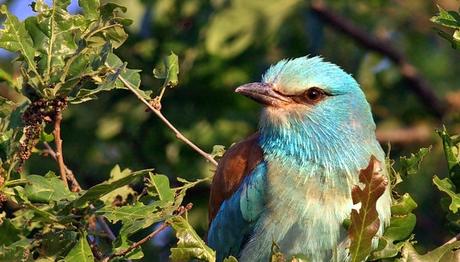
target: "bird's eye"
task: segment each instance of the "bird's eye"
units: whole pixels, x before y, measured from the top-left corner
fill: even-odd
[[[312,87],[307,90],[304,95],[306,100],[309,102],[317,102],[324,98],[325,94],[326,95],[324,91],[321,89],[316,87]]]

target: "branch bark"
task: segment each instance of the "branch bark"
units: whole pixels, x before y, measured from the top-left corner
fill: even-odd
[[[56,149],[55,156],[58,163],[61,178],[65,186],[68,187],[68,186],[65,163],[64,162],[62,146],[61,131],[62,111],[58,109],[56,113],[55,121],[54,126],[54,136],[56,147]]]
[[[67,177],[67,181],[70,182],[70,188],[72,192],[78,192],[82,190],[82,189],[75,177],[72,170],[69,169],[64,162],[64,166],[66,177]],[[58,159],[57,154],[51,146],[46,142],[44,142],[44,144],[46,148],[45,153],[50,155],[57,163],[58,161]]]
[[[381,54],[387,57],[399,67],[400,73],[406,81],[408,85],[407,86],[414,94],[418,96],[421,101],[438,119],[442,119],[446,114],[446,108],[443,103],[436,95],[433,91],[433,89],[413,65],[409,63],[406,57],[399,50],[395,49],[390,41],[372,35],[356,25],[351,21],[328,9],[322,1],[313,1],[311,5],[311,11],[315,14],[324,22],[330,25],[333,29],[343,33],[351,38],[356,42],[366,48]]]

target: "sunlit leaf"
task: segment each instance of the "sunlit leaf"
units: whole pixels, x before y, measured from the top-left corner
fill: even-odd
[[[372,252],[372,260],[395,257],[400,251],[407,241],[410,241],[410,237],[416,222],[416,218],[412,211],[418,206],[408,193],[395,200],[391,207],[392,215],[389,226],[385,228],[384,234],[380,237],[378,246],[376,250]]]
[[[133,197],[136,193],[129,185],[125,185],[125,186],[120,187],[113,190],[100,198],[102,201],[106,202],[106,205],[112,205],[117,198],[120,198],[121,202],[127,199],[129,195],[133,195]],[[130,176],[132,172],[130,169],[126,169],[122,170],[121,169],[117,164],[111,171],[109,180],[106,182],[110,183],[126,177]]]
[[[150,180],[151,186],[155,189],[156,193],[161,201],[172,202],[174,199],[174,192],[170,187],[169,181],[168,177],[159,174],[155,175],[150,174]]]
[[[193,259],[198,259],[204,261],[212,262],[216,261],[215,252],[205,244],[185,218],[181,216],[174,216],[167,221],[172,227],[175,231],[178,239],[177,247],[171,248],[171,253],[170,257],[171,261],[189,261]]]
[[[411,243],[406,243],[402,250],[402,257],[399,261],[406,262],[439,262],[458,261],[459,253],[458,247],[460,249],[460,241],[456,241],[452,243],[445,244],[421,256],[415,249]]]
[[[30,250],[32,246],[31,245],[30,240],[26,239],[22,239],[15,242],[8,246],[0,245],[0,261],[28,261],[30,254],[29,250]]]
[[[414,154],[415,153],[411,153],[410,157],[406,157],[404,156],[400,158],[400,171],[402,174],[409,175],[415,175],[419,171],[421,163],[430,151],[431,147],[427,148],[420,148],[418,152]]]
[[[460,28],[460,16],[457,12],[451,11],[447,11],[441,7],[442,6],[437,5],[439,11],[438,15],[431,18],[431,21],[438,24],[448,27],[455,28]]]
[[[4,28],[0,30],[0,47],[13,52],[19,52],[25,61],[28,65],[29,69],[36,72],[36,64],[34,60],[35,55],[36,51],[33,46],[34,44],[31,37],[26,29],[24,23],[19,22],[18,18],[11,14],[7,9],[7,5],[2,5],[0,8],[0,13],[5,15],[6,19],[3,23]]]
[[[443,145],[444,151],[448,166],[449,172],[449,177],[456,186],[460,186],[460,142],[457,137],[451,137],[447,132],[445,128],[442,130],[438,130],[437,133],[441,137]]]
[[[460,194],[456,192],[456,188],[452,181],[448,178],[440,179],[439,177],[435,176],[433,178],[433,182],[437,187],[440,191],[442,191],[448,195],[451,199],[451,204],[450,202],[449,208],[453,213],[457,213],[460,207]]]
[[[71,203],[75,207],[79,207],[84,206],[87,202],[97,200],[116,189],[120,188],[136,181],[144,176],[152,170],[142,170],[140,171],[134,172],[127,176],[112,182],[105,182],[92,187],[86,191],[78,198]]]
[[[50,172],[46,176],[32,175],[27,176],[28,182],[25,187],[25,192],[27,197],[30,201],[37,202],[43,202],[47,203],[51,201],[70,200],[75,199],[76,195],[70,191],[67,187],[65,187],[61,179],[60,179]]]
[[[87,240],[87,236],[84,232],[77,243],[67,255],[65,258],[65,262],[91,262],[95,261],[91,248]]]
[[[86,18],[90,20],[94,20],[98,18],[99,16],[99,11],[100,5],[99,0],[79,0],[78,3],[82,10]]]

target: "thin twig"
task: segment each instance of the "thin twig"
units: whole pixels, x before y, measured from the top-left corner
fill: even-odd
[[[103,262],[109,261],[110,260],[116,257],[124,256],[128,254],[132,251],[139,247],[150,240],[154,237],[159,233],[169,227],[169,223],[167,222],[163,222],[157,229],[142,239],[134,243],[129,247],[128,248],[115,253],[104,259]],[[178,210],[177,211],[176,216],[181,216],[186,212],[191,209],[193,205],[190,203],[185,206],[180,206]]]
[[[413,65],[409,63],[405,55],[391,45],[393,44],[387,40],[374,36],[356,25],[351,21],[328,9],[324,3],[324,1],[313,1],[311,5],[311,11],[319,17],[323,22],[330,24],[333,29],[343,33],[351,38],[364,47],[379,53],[387,57],[397,65],[402,76],[408,83],[407,87],[416,95],[420,98],[421,102],[436,116],[441,119],[445,116],[446,110],[445,103],[439,99],[433,91],[433,89]]]
[[[115,241],[116,237],[104,219],[104,218],[100,216],[96,216],[97,221],[99,225],[102,229],[107,235],[107,236],[111,241]],[[72,171],[68,167],[64,165],[64,167],[66,171],[67,177],[72,184],[72,191],[74,192],[78,192],[82,190],[81,186],[75,178]],[[42,143],[45,145],[46,149],[44,153],[48,154],[56,161],[58,161],[57,154],[51,146],[46,142]],[[90,204],[90,208],[93,209],[95,208],[94,205]]]
[[[62,113],[60,110],[56,112],[56,114],[54,128],[54,136],[56,147],[56,156],[60,172],[61,179],[62,179],[65,186],[68,187],[67,179],[64,160],[63,155],[62,145],[61,132],[60,132],[62,117]]]
[[[82,190],[82,189],[75,177],[72,170],[70,170],[64,163],[64,167],[66,172],[67,180],[70,182],[71,186],[70,187],[72,192],[78,192]],[[45,142],[43,143],[46,148],[46,150],[43,150],[43,153],[50,155],[55,161],[58,161],[57,154],[47,142]]]
[[[162,114],[160,110],[157,109],[153,106],[141,95],[137,92],[136,88],[132,86],[129,82],[120,75],[117,76],[127,88],[136,95],[138,99],[142,101],[167,127],[175,134],[176,138],[185,143],[206,159],[214,165],[217,166],[217,161],[209,154],[205,152],[188,139],[178,130],[172,125],[166,117]],[[107,63],[106,64],[107,67],[112,68]]]

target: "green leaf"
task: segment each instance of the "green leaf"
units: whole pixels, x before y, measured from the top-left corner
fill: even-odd
[[[30,255],[30,251],[31,247],[30,240],[26,239],[21,239],[8,246],[0,245],[0,261],[9,261],[13,262],[18,261],[29,261],[28,259]]]
[[[174,192],[170,187],[169,180],[167,176],[162,175],[158,174],[156,175],[150,174],[150,181],[151,185],[155,190],[160,200],[167,202],[173,202],[174,200]]]
[[[456,193],[456,188],[452,181],[448,178],[445,178],[441,180],[439,177],[435,176],[433,178],[433,182],[437,187],[439,190],[444,192],[448,195],[449,195],[451,199],[451,204],[450,202],[449,208],[453,213],[457,213],[459,208],[460,208],[460,194]]]
[[[204,261],[212,262],[216,261],[215,252],[205,244],[185,218],[179,216],[175,216],[167,220],[167,223],[170,224],[175,231],[178,239],[177,247],[171,248],[171,253],[170,257],[171,261],[189,261],[193,259],[198,259]]]
[[[378,231],[380,224],[376,207],[377,200],[385,192],[388,182],[384,175],[376,171],[379,164],[373,155],[366,169],[361,170],[359,176],[359,180],[364,186],[363,190],[359,186],[355,186],[352,190],[352,196],[353,204],[362,203],[358,213],[357,209],[352,209],[351,216],[351,224],[348,232],[350,239],[350,251],[351,261],[356,262],[364,261],[369,255],[372,249],[372,240]]]
[[[40,254],[45,257],[52,258],[62,257],[70,251],[74,247],[77,242],[78,238],[78,233],[74,231],[63,229],[59,229],[55,230],[52,230],[43,234],[41,237],[40,246]]]
[[[447,132],[445,128],[442,130],[438,130],[437,133],[441,137],[445,155],[447,161],[449,173],[449,177],[456,186],[460,186],[460,142],[457,137],[451,137]]]
[[[384,235],[380,237],[378,246],[376,250],[372,252],[371,260],[396,257],[407,241],[411,241],[411,235],[416,223],[416,216],[412,212],[417,206],[414,200],[406,193],[400,198],[395,200],[391,207],[392,215],[389,226],[385,228]]]
[[[235,8],[231,9],[226,9],[223,11],[216,14],[210,22],[206,35],[205,46],[208,52],[211,54],[226,58],[234,57],[242,52],[250,46],[256,36],[256,30],[258,22],[258,13],[246,8]]]
[[[95,261],[92,253],[91,248],[87,240],[87,237],[86,232],[84,232],[77,243],[71,250],[67,255],[64,260],[67,262],[91,262]]]
[[[116,189],[101,197],[100,199],[106,203],[106,205],[110,205],[119,198],[121,198],[121,201],[126,200],[130,194],[131,195],[133,196],[137,193],[128,185],[126,185]],[[110,183],[131,175],[132,171],[128,169],[121,170],[118,164],[111,171],[109,180],[106,182]]]
[[[172,52],[168,55],[168,56],[164,57],[163,62],[160,66],[156,67],[153,71],[154,77],[158,79],[164,79],[164,86],[172,88],[178,85],[179,63],[177,55]]]
[[[6,4],[0,7],[0,13],[6,15],[6,19],[3,23],[4,28],[0,30],[0,47],[13,52],[19,52],[24,60],[28,65],[29,69],[33,71],[38,77],[39,75],[36,69],[36,65],[34,59],[36,51],[33,46],[34,44],[31,37],[26,29],[24,24],[19,21],[17,17],[8,12]]]
[[[68,13],[66,9],[71,1],[53,1],[51,7],[44,3],[43,0],[35,1],[34,9],[38,12],[37,16],[26,18],[25,25],[34,42],[34,46],[39,53],[38,64],[39,71],[43,76],[45,82],[49,85],[58,83],[63,78],[66,73],[64,71],[67,59],[71,56],[77,54],[78,46],[76,40],[76,36],[80,36],[87,27],[87,23],[81,15],[72,15]],[[60,85],[56,85],[44,92],[47,94],[55,95],[59,91]]]
[[[431,149],[431,147],[427,148],[420,148],[418,153],[413,154],[412,152],[409,158],[404,156],[400,158],[400,170],[401,174],[408,175],[416,175],[419,170],[422,162]]]
[[[99,18],[99,11],[100,5],[99,0],[79,0],[78,3],[82,10],[85,17],[90,20],[95,20]]]
[[[126,68],[126,64],[119,58],[114,54],[110,52],[107,56],[105,63],[104,63],[106,68],[109,73],[102,77],[100,76],[94,76],[93,79],[94,83],[98,86],[94,89],[81,89],[78,93],[73,99],[72,103],[78,103],[82,101],[86,101],[92,99],[98,93],[104,91],[109,91],[115,89],[128,89],[125,84],[121,79],[121,78],[140,95],[146,100],[150,100],[151,91],[145,91],[140,89],[140,70],[130,69]]]
[[[141,230],[151,226],[155,223],[166,219],[170,217],[175,209],[170,202],[156,201],[144,206],[143,202],[138,202],[134,205],[131,205],[119,207],[111,207],[107,206],[101,209],[96,211],[96,215],[101,215],[105,217],[113,223],[121,222],[122,226],[120,230],[117,238],[114,244],[114,251],[120,251],[125,249],[130,246],[131,241],[127,240],[129,236]],[[142,249],[138,248],[130,253],[128,257],[133,259],[138,258],[143,258]]]
[[[132,183],[146,175],[152,169],[146,169],[148,170],[143,170],[131,173],[130,175],[117,180],[112,182],[105,182],[92,187],[85,192],[79,198],[72,202],[72,207],[80,207],[84,206],[88,202],[100,199],[103,196],[117,189]]]
[[[134,205],[130,205],[119,207],[115,207],[107,206],[96,211],[96,214],[104,216],[113,223],[122,222],[122,228],[120,231],[120,235],[124,235],[128,236],[142,229],[146,228],[150,226],[154,223],[162,220],[168,217],[170,214],[165,213],[161,212],[163,207],[168,206],[162,201],[157,201],[147,205],[139,202]]]
[[[10,219],[0,218],[1,223],[0,224],[0,246],[6,246],[10,245],[15,242],[20,240],[19,234],[20,236],[21,232],[21,231],[14,226],[11,222]]]
[[[392,215],[399,216],[410,214],[416,207],[417,209],[417,204],[407,192],[403,196],[398,199],[396,199],[393,203],[391,207],[391,211]]]
[[[28,182],[25,187],[25,193],[28,199],[33,202],[41,202],[48,203],[52,201],[71,200],[76,198],[76,194],[72,192],[66,187],[64,185],[62,181],[51,172],[44,176],[34,175],[30,175],[26,177]]]
[[[418,254],[418,253],[415,249],[411,243],[406,243],[402,250],[402,255],[401,262],[441,262],[454,261],[458,261],[457,259],[459,255],[460,241],[456,241],[452,243],[445,244],[423,255]]]
[[[442,6],[437,5],[439,11],[438,15],[431,18],[430,20],[435,23],[448,27],[453,28],[460,28],[460,16],[457,12],[451,11],[447,11],[441,7]]]

